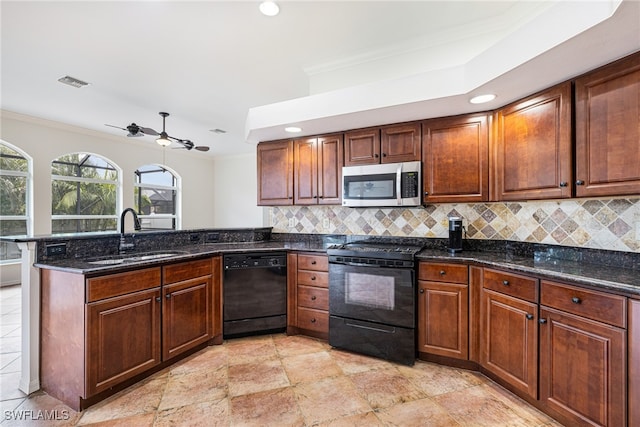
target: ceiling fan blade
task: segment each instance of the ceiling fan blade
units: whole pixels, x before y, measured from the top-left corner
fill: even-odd
[[[197,150],[202,151],[204,152],[209,151],[210,147],[206,146],[195,146],[194,148]]]
[[[138,128],[146,135],[154,136],[158,136],[161,134],[156,131],[150,128],[139,126]]]
[[[108,124],[105,124],[105,126],[107,126],[119,129],[126,131],[127,131],[127,129],[122,127]]]

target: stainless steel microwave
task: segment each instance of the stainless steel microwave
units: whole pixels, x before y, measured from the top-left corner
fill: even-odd
[[[349,207],[404,206],[419,206],[421,202],[421,161],[393,163],[357,166],[345,166],[342,170],[342,179],[343,189],[342,204]]]

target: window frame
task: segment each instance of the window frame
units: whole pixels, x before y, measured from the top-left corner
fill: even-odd
[[[149,215],[138,213],[138,216],[141,221],[151,218],[160,219],[172,219],[174,227],[171,230],[182,230],[182,185],[181,187],[182,180],[179,174],[165,165],[151,163],[139,166],[134,172],[134,180],[133,184],[134,192],[134,207],[138,202],[138,211],[139,209],[139,198],[138,193],[139,189],[166,190],[175,191],[175,197],[174,201],[175,207],[175,214],[157,214]],[[175,185],[171,186],[138,182],[138,176],[140,176],[140,169],[146,167],[155,167],[162,171],[170,173],[172,175]],[[147,230],[161,230],[151,228]],[[145,171],[144,173],[150,173]]]

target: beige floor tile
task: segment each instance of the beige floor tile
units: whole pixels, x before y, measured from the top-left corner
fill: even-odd
[[[227,349],[228,361],[228,365],[235,365],[263,361],[277,358],[276,348],[272,338],[269,336],[262,336],[260,337],[252,337],[226,341],[225,345]]]
[[[355,387],[348,378],[343,376],[335,378],[329,378],[310,383],[300,383],[293,388],[296,395],[300,409],[306,421],[307,425],[313,425],[356,414],[370,412],[371,408],[365,400],[359,396]]]
[[[390,369],[367,371],[351,375],[350,378],[359,392],[369,403],[374,410],[389,407],[399,403],[422,399],[427,395],[413,384],[395,368]]]
[[[371,370],[392,368],[394,364],[384,360],[367,356],[349,352],[335,349],[331,349],[330,354],[331,356],[346,375]]]
[[[209,401],[217,401],[227,396],[227,370],[223,368],[221,369],[207,371],[203,370],[181,375],[171,375],[168,380],[158,409],[163,410],[183,406],[187,403],[192,404]]]
[[[276,335],[273,339],[275,346],[280,357],[285,357],[324,351],[327,349],[327,344],[321,341],[302,336],[296,336]]]
[[[157,414],[154,427],[200,427],[205,426],[210,427],[225,426],[229,426],[229,403],[227,397],[220,400],[211,402],[204,402],[161,411]]]
[[[378,411],[377,415],[385,426],[412,427],[452,427],[461,425],[452,418],[445,410],[427,397],[426,399],[403,403]]]
[[[413,367],[399,366],[398,370],[415,384],[429,396],[434,396],[455,391],[461,390],[484,383],[482,377],[478,374],[468,371],[427,362],[417,361]]]
[[[484,385],[500,399],[504,401],[517,415],[525,420],[529,425],[536,426],[545,426],[555,421],[552,418],[541,412],[521,399],[494,382],[488,381]]]
[[[319,427],[374,427],[378,426],[382,427],[384,425],[376,415],[374,412],[365,412],[367,413],[358,414],[341,418],[324,423],[319,424]]]
[[[202,371],[209,371],[227,368],[228,357],[227,348],[224,346],[212,346],[206,348],[183,360],[169,367],[171,375],[179,375]]]
[[[56,399],[43,392],[36,392],[24,400],[22,404],[15,409],[11,417],[3,422],[1,426],[37,426],[58,427],[75,426],[81,414],[74,411]]]
[[[319,352],[282,358],[282,362],[291,384],[296,384],[302,382],[316,381],[320,379],[342,375],[342,371],[326,351]]]
[[[304,426],[304,420],[298,407],[292,387],[283,388],[245,395],[235,397],[230,399],[231,426],[277,427],[286,426]]]
[[[229,366],[228,371],[228,380],[229,396],[237,396],[285,387],[290,385],[288,378],[279,359],[275,359],[256,363],[249,363],[238,365]]]
[[[152,427],[154,423],[156,416],[156,412],[152,413],[142,414],[128,417],[109,420],[87,425],[85,426],[92,427]]]

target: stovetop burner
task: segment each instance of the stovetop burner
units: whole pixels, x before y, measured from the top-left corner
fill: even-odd
[[[376,259],[413,260],[415,256],[422,248],[422,246],[412,245],[399,245],[390,243],[360,241],[349,243],[330,246],[327,251],[328,256],[348,256],[363,257]]]

